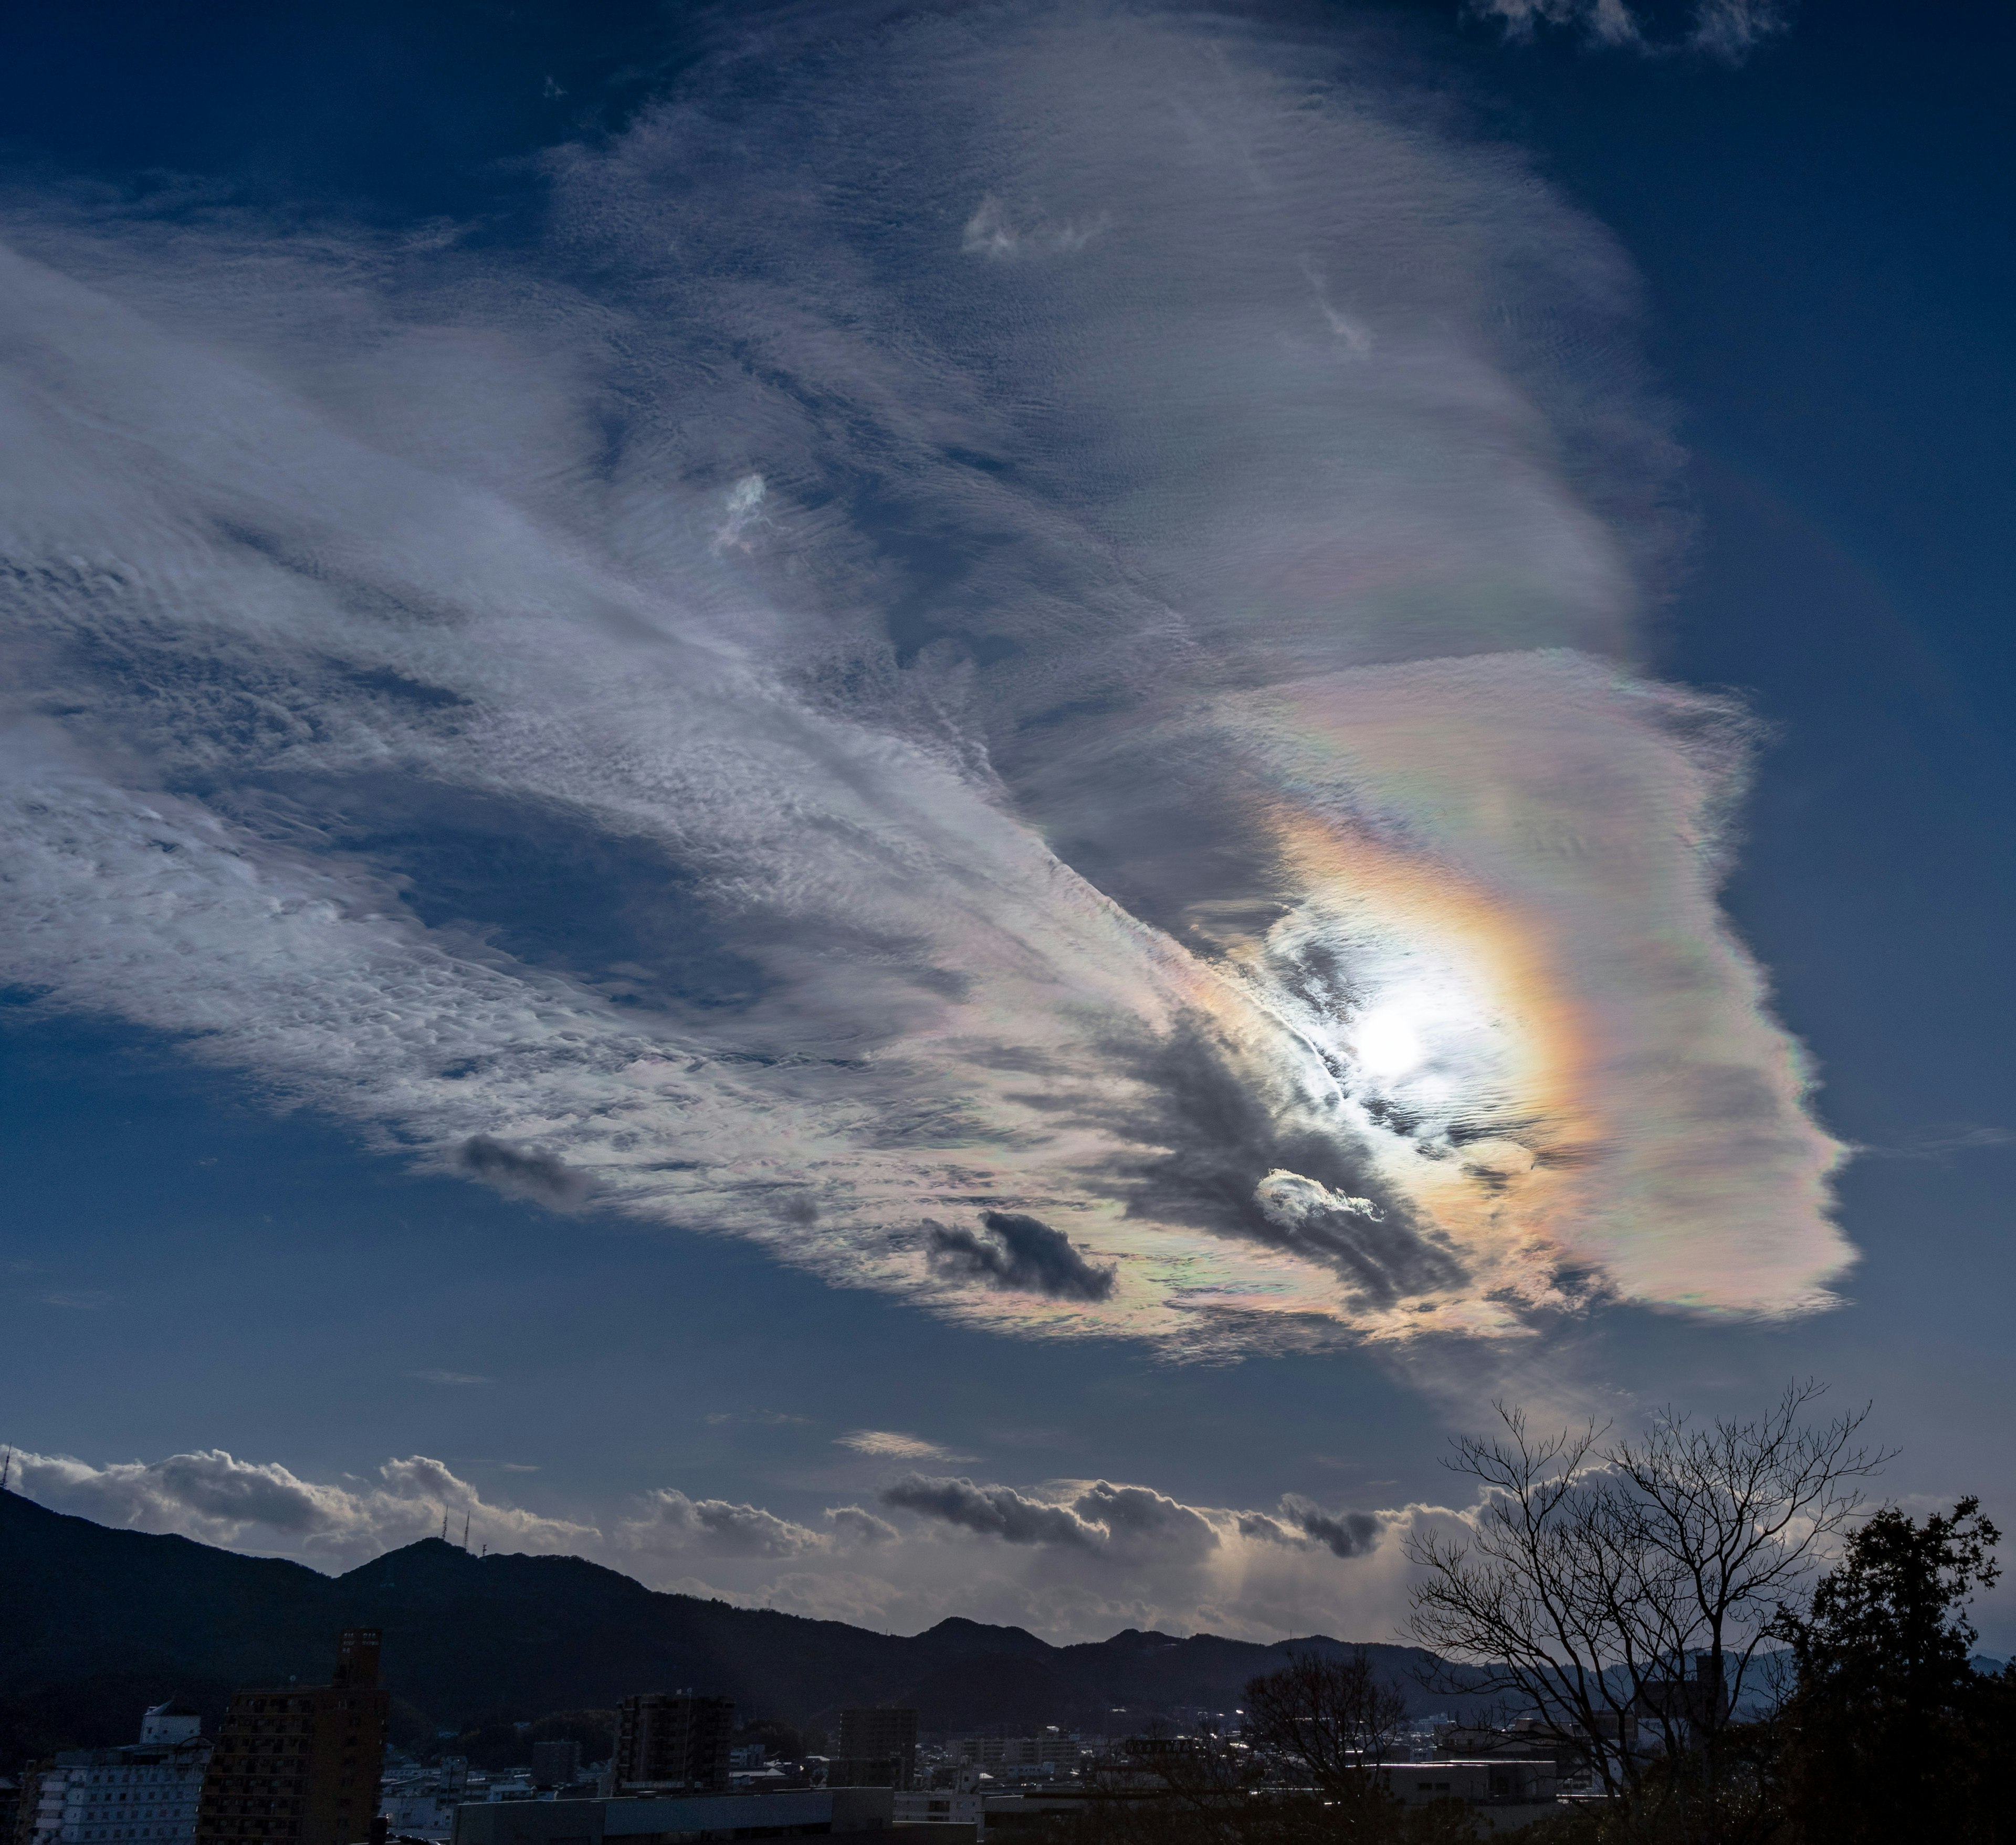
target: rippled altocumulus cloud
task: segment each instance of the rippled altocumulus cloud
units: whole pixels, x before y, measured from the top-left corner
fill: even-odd
[[[729,49],[618,137],[549,156],[545,227],[527,245],[280,227],[210,202],[150,214],[91,200],[16,197],[4,268],[7,664],[5,976],[59,1006],[122,1015],[365,1128],[383,1148],[549,1203],[749,1236],[841,1283],[902,1289],[1006,1329],[1122,1330],[1193,1351],[1431,1325],[1489,1333],[1606,1293],[1707,1308],[1783,1313],[1820,1304],[1847,1250],[1824,1214],[1835,1146],[1807,1115],[1805,1070],[1713,901],[1746,735],[1740,710],[1632,673],[1639,602],[1668,544],[1669,448],[1629,356],[1633,280],[1611,244],[1506,153],[1444,134],[1358,43],[1072,8],[978,12]]]

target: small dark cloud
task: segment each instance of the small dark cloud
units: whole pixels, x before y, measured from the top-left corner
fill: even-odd
[[[936,1476],[912,1473],[882,1490],[881,1503],[1016,1545],[1059,1545],[1081,1549],[1098,1549],[1106,1534],[1067,1507],[1035,1500],[1006,1486],[980,1486],[968,1478]]]
[[[1307,1538],[1323,1546],[1340,1559],[1352,1559],[1366,1555],[1375,1548],[1384,1530],[1385,1521],[1374,1513],[1351,1511],[1333,1513],[1298,1495],[1286,1495],[1281,1503],[1282,1515]]]
[[[1377,1514],[1351,1511],[1334,1513],[1297,1494],[1283,1497],[1277,1516],[1250,1512],[1239,1515],[1237,1528],[1246,1537],[1292,1548],[1321,1546],[1340,1559],[1349,1559],[1366,1555],[1376,1547],[1387,1522]]]
[[[460,1170],[495,1187],[561,1210],[575,1208],[585,1201],[589,1188],[587,1178],[549,1154],[520,1153],[491,1138],[478,1135],[465,1142],[456,1153],[455,1162]]]
[[[1089,1301],[1103,1300],[1111,1296],[1115,1283],[1116,1269],[1093,1264],[1064,1234],[1031,1216],[989,1210],[981,1218],[988,1237],[965,1228],[931,1225],[929,1231],[931,1264],[941,1274],[981,1281],[992,1287]]]
[[[75,1310],[93,1311],[103,1308],[111,1303],[113,1297],[110,1293],[101,1290],[55,1290],[38,1297],[42,1304],[59,1307]]]
[[[488,1377],[437,1368],[416,1370],[408,1374],[417,1380],[445,1386],[463,1386],[486,1385],[494,1381]]]

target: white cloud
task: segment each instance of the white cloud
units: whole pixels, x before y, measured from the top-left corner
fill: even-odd
[[[1405,1570],[1399,1538],[1418,1509],[1337,1512],[1291,1494],[1270,1513],[1189,1505],[1147,1485],[1093,1480],[1028,1487],[913,1476],[885,1489],[880,1512],[844,1504],[797,1520],[753,1503],[661,1488],[619,1504],[608,1516],[541,1515],[491,1500],[438,1461],[419,1455],[385,1462],[372,1480],[311,1480],[279,1462],[247,1462],[218,1449],[108,1466],[16,1449],[12,1484],[38,1502],[115,1527],[164,1532],[340,1571],[447,1527],[457,1541],[467,1513],[473,1548],[581,1555],[633,1574],[655,1588],[913,1632],[952,1613],[1022,1624],[1057,1640],[1100,1638],[1126,1625],[1270,1639],[1315,1629],[1378,1638],[1394,1631],[1404,1602]]]
[[[1859,1157],[1944,1163],[1957,1154],[2016,1145],[2016,1133],[2003,1127],[1965,1122],[1953,1122],[1921,1129],[1888,1144],[1856,1145],[1852,1150]]]
[[[729,546],[747,551],[754,541],[746,535],[754,528],[769,523],[762,510],[767,495],[766,484],[760,473],[751,473],[736,480],[725,493],[722,521],[713,529],[713,547],[718,552]]]
[[[675,1489],[658,1489],[646,1497],[644,1515],[621,1521],[615,1530],[617,1543],[624,1548],[656,1555],[675,1555],[690,1552],[726,1557],[790,1558],[827,1547],[826,1536],[754,1506],[715,1499],[693,1500]]]
[[[470,1515],[472,1542],[480,1538],[494,1548],[568,1551],[596,1542],[594,1527],[489,1502],[441,1462],[420,1455],[387,1462],[379,1470],[380,1485],[311,1483],[279,1463],[243,1462],[220,1448],[175,1455],[157,1462],[93,1464],[16,1449],[14,1487],[41,1504],[113,1527],[180,1534],[230,1548],[288,1555],[325,1568],[347,1568],[389,1548],[437,1534],[445,1516],[459,1537],[463,1514]]]
[[[1759,45],[1784,32],[1788,27],[1787,0],[1699,0],[1688,41],[1692,48],[1732,63],[1741,63]]]
[[[752,1505],[712,1499],[694,1500],[675,1489],[661,1488],[645,1496],[641,1514],[620,1520],[614,1527],[614,1542],[620,1550],[657,1556],[700,1555],[720,1558],[787,1559],[869,1548],[889,1543],[898,1535],[893,1526],[861,1507],[849,1505],[827,1509],[821,1516],[828,1529],[823,1531],[784,1519]]]
[[[818,1274],[1006,1332],[1133,1336],[1186,1358],[1437,1329],[1497,1337],[1613,1295],[1720,1314],[1820,1307],[1850,1253],[1827,1217],[1835,1146],[1809,1115],[1809,1072],[1715,905],[1745,729],[1733,706],[1631,677],[1675,457],[1632,353],[1636,283],[1614,244],[1508,156],[1424,131],[1366,48],[1340,67],[1298,37],[1124,11],[1008,8],[954,25],[919,14],[753,87],[715,63],[623,134],[548,159],[552,246],[527,257],[451,236],[417,243],[221,212],[198,222],[16,194],[0,261],[8,705],[0,713],[0,974],[55,1009],[120,1016],[357,1128],[383,1155],[500,1187],[531,1205],[744,1237]]]
[[[1624,0],[1472,0],[1472,11],[1502,23],[1508,32],[1517,37],[1528,37],[1541,24],[1579,27],[1596,42],[1611,45],[1643,45],[1643,40],[1636,18]]]
[[[823,1516],[833,1526],[834,1541],[841,1547],[871,1547],[894,1541],[898,1535],[895,1527],[857,1505],[829,1509]]]
[[[1651,56],[1690,51],[1740,65],[1762,43],[1787,30],[1787,8],[1779,0],[1696,0],[1689,25],[1683,33],[1669,38],[1648,34],[1625,0],[1470,0],[1470,11],[1500,23],[1512,37],[1528,38],[1542,24],[1577,31],[1596,45],[1630,49]]]

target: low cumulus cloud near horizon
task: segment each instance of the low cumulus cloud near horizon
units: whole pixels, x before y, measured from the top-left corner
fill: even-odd
[[[899,1631],[918,1631],[951,1615],[1021,1625],[1058,1642],[1101,1638],[1127,1627],[1269,1641],[1323,1630],[1341,1638],[1384,1638],[1396,1631],[1405,1606],[1404,1534],[1420,1520],[1459,1517],[1440,1509],[1332,1509],[1293,1492],[1264,1511],[1190,1505],[1148,1486],[1089,1479],[1013,1486],[959,1475],[899,1473],[852,1502],[793,1518],[753,1504],[660,1487],[630,1498],[601,1520],[538,1513],[500,1502],[440,1461],[419,1455],[386,1462],[373,1477],[315,1482],[276,1462],[246,1462],[219,1448],[106,1466],[16,1448],[12,1485],[39,1505],[117,1528],[176,1534],[233,1550],[290,1558],[336,1574],[447,1528],[457,1542],[467,1517],[472,1549],[584,1555],[657,1588]]]
[[[382,1154],[550,1207],[753,1239],[783,1261],[1011,1334],[1124,1336],[1184,1358],[1438,1332],[1494,1339],[1615,1298],[1711,1314],[1781,1316],[1823,1307],[1852,1254],[1828,1216],[1838,1146],[1809,1112],[1810,1070],[1717,904],[1752,734],[1739,703],[1645,677],[1643,633],[1676,543],[1674,444],[1635,353],[1638,284],[1615,243],[1510,151],[1436,127],[1371,43],[1193,13],[1012,5],[729,42],[619,132],[549,152],[527,237],[373,232],[176,192],[168,203],[18,188],[0,201],[0,514],[5,559],[0,977],[45,1007],[148,1027],[272,1099],[344,1120]]]

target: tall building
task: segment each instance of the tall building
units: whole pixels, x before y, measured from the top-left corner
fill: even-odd
[[[371,1837],[377,1808],[390,1694],[377,1686],[380,1634],[376,1628],[344,1631],[330,1683],[325,1686],[292,1685],[240,1691],[232,1696],[204,1782],[194,1845],[358,1845]]]
[[[1075,1771],[1084,1752],[1077,1736],[1060,1735],[1053,1727],[1041,1735],[1017,1737],[970,1735],[953,1739],[951,1746],[956,1758],[994,1772],[1020,1769]]]
[[[859,1707],[841,1710],[837,1751],[828,1768],[827,1781],[830,1786],[911,1788],[914,1783],[918,1714],[915,1708]]]
[[[619,1709],[616,1742],[607,1779],[613,1793],[723,1791],[729,1787],[729,1756],[734,1715],[733,1701],[722,1697],[700,1697],[683,1692],[677,1694],[646,1693],[625,1697]]]
[[[200,1719],[196,1711],[166,1702],[144,1714],[139,1742],[107,1750],[62,1753],[48,1765],[26,1775],[19,1795],[16,1836],[28,1845],[103,1845],[131,1840],[135,1845],[189,1845],[196,1833],[199,1799],[214,1743],[200,1735]]]
[[[574,1783],[579,1778],[581,1768],[581,1746],[577,1739],[564,1739],[535,1741],[531,1746],[531,1776],[535,1786],[558,1788]]]

